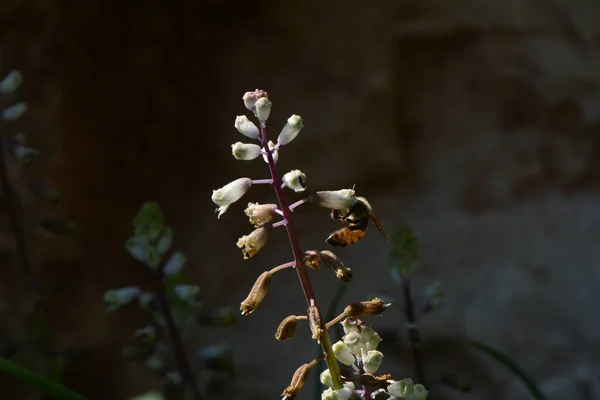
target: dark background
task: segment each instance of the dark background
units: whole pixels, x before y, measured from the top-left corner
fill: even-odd
[[[22,95],[31,108],[21,127],[41,154],[35,166],[25,172],[12,165],[12,176],[23,203],[30,250],[40,277],[49,283],[69,279],[75,284],[48,304],[58,346],[92,349],[91,357],[66,368],[65,382],[93,399],[121,399],[161,385],[143,366],[118,363],[118,353],[132,331],[146,321],[135,309],[105,315],[100,297],[107,288],[150,283],[147,271],[129,257],[122,246],[131,231],[131,219],[144,199],[159,201],[176,233],[175,247],[188,255],[188,271],[209,305],[240,303],[255,278],[265,269],[289,260],[288,245],[281,230],[255,259],[244,262],[234,242],[251,229],[242,211],[247,201],[267,202],[272,194],[268,187],[255,188],[217,222],[210,191],[240,176],[263,178],[268,174],[263,162],[235,162],[228,145],[244,138],[233,129],[234,116],[245,113],[241,97],[246,90],[266,89],[274,105],[270,120],[273,139],[290,114],[301,114],[306,129],[279,154],[282,172],[300,167],[308,176],[309,187],[317,190],[353,187],[368,198],[390,231],[402,220],[410,222],[421,242],[422,267],[416,283],[419,287],[439,278],[448,292],[444,309],[422,321],[425,364],[431,377],[450,370],[474,379],[475,393],[449,398],[481,399],[530,398],[513,376],[465,349],[448,345],[448,339],[481,339],[514,356],[534,376],[551,399],[589,400],[599,393],[599,316],[594,301],[599,276],[600,203],[598,199],[600,120],[600,6],[591,1],[441,0],[382,2],[288,2],[3,0],[0,6],[1,75],[16,67],[26,76]],[[259,311],[232,328],[197,332],[194,336],[198,346],[223,338],[232,342],[237,362],[239,398],[277,398],[298,365],[309,361],[314,347],[304,330],[291,342],[276,343],[272,335],[282,317],[304,312],[305,305],[295,276],[288,270],[275,277],[271,293]],[[389,246],[373,231],[357,246],[337,253],[356,274],[343,303],[362,299],[370,293],[400,294],[388,276]],[[27,287],[11,255],[0,270],[1,338],[4,342],[32,340],[36,334]],[[297,221],[303,248],[319,248],[335,225],[324,210],[299,209]],[[39,234],[35,221],[48,213],[77,222],[80,231],[75,237],[50,239]],[[32,200],[26,181],[53,181],[66,197],[63,205],[47,207]],[[380,370],[401,378],[412,374],[406,351],[390,349]],[[319,299],[326,304],[337,286],[331,275],[313,274]],[[382,318],[373,319],[376,329],[404,329],[400,311],[392,309]],[[44,365],[31,345],[15,359],[37,369]],[[0,243],[3,253],[12,254],[14,243],[4,216]],[[2,398],[25,398],[15,392]],[[312,386],[301,398],[311,399]]]

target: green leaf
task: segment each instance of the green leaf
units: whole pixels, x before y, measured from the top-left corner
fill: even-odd
[[[403,281],[418,266],[419,258],[418,240],[411,229],[406,223],[402,223],[395,231],[392,236],[392,240],[393,248],[391,256],[393,264],[390,271],[394,279],[398,281]]]
[[[156,240],[165,226],[165,217],[157,202],[149,201],[143,203],[140,209],[134,218],[133,222],[135,234],[139,236],[145,236],[152,242]]]
[[[29,387],[35,388],[47,395],[59,400],[89,400],[89,399],[56,382],[37,373],[25,367],[4,358],[0,358],[0,372],[4,373],[20,381]]]
[[[468,343],[475,348],[487,354],[497,362],[512,372],[526,387],[534,399],[539,400],[547,400],[547,398],[541,391],[541,390],[533,378],[518,365],[516,361],[509,357],[509,356],[494,348],[481,342],[476,341],[472,341]]]

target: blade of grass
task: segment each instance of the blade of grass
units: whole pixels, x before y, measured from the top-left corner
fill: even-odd
[[[516,361],[509,357],[509,356],[494,348],[481,342],[475,341],[470,341],[469,344],[475,348],[485,353],[497,362],[512,372],[526,387],[534,399],[539,400],[548,400],[546,396],[541,391],[541,390],[533,378],[518,365]]]
[[[52,397],[57,400],[89,400],[89,399],[56,382],[33,371],[28,368],[4,358],[0,358],[0,372],[10,376],[20,381],[28,387],[35,388],[47,395]]]

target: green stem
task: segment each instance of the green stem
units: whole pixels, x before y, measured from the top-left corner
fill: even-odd
[[[12,233],[15,239],[17,251],[22,270],[29,285],[30,290],[38,297],[36,306],[34,311],[40,337],[43,352],[48,364],[50,378],[56,381],[60,381],[60,366],[58,361],[54,356],[53,342],[52,333],[44,307],[44,302],[41,284],[36,277],[28,254],[24,232],[19,222],[17,204],[14,189],[9,181],[6,163],[5,154],[7,150],[5,147],[6,143],[4,136],[0,132],[0,181],[4,194],[5,209],[8,217]]]

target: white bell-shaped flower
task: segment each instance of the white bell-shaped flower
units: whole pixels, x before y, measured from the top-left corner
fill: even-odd
[[[310,196],[310,201],[319,206],[331,209],[348,209],[355,205],[358,200],[353,189],[342,189],[335,191],[321,191],[314,193]]]
[[[303,126],[302,120],[300,116],[294,114],[289,118],[288,118],[287,122],[282,129],[278,137],[277,142],[281,145],[285,145],[289,143],[296,138]]]
[[[376,350],[369,350],[363,360],[363,367],[366,372],[372,374],[376,372],[381,364],[383,359],[383,354]]]
[[[332,345],[334,354],[337,360],[343,364],[349,366],[355,364],[355,358],[351,351],[345,343],[341,341],[339,341]]]
[[[237,116],[234,125],[237,130],[242,134],[250,138],[255,139],[259,139],[260,135],[260,132],[257,126],[252,122],[244,115],[240,115],[242,116]]]
[[[0,83],[0,94],[4,95],[12,93],[18,89],[21,85],[23,81],[23,77],[20,71],[14,70],[8,73]]]
[[[256,101],[255,106],[255,112],[257,117],[261,122],[265,122],[268,118],[270,114],[272,105],[271,101],[266,97],[262,97]]]
[[[294,170],[287,173],[283,176],[283,181],[285,185],[296,192],[303,192],[306,188],[306,175],[302,171],[298,170]]]
[[[214,203],[220,207],[217,209],[218,215],[218,219],[224,213],[226,212],[230,205],[237,201],[248,191],[252,184],[252,180],[248,178],[240,178],[219,189],[214,190],[211,198]]]
[[[237,143],[231,145],[232,149],[232,154],[236,160],[251,160],[255,159],[261,155],[261,146],[254,144],[248,144],[240,142],[235,142]]]

